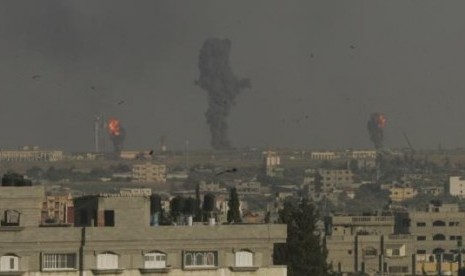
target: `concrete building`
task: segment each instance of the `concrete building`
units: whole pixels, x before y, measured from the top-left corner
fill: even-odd
[[[42,224],[50,223],[53,224],[70,224],[74,223],[74,210],[73,199],[70,193],[66,195],[54,195],[46,196],[43,202],[41,212],[42,216],[41,220]]]
[[[242,181],[244,182],[237,183],[235,186],[239,195],[257,195],[261,194],[260,191],[261,187],[261,183],[257,181]]]
[[[464,198],[465,196],[465,178],[458,176],[451,176],[449,179],[449,191],[450,195],[455,196],[462,198]]]
[[[345,187],[351,187],[354,183],[354,176],[352,171],[348,170],[326,169],[321,169],[317,171],[321,178],[321,191],[325,194],[330,194],[336,190],[340,190]]]
[[[147,163],[134,165],[132,171],[132,182],[145,183],[157,182],[162,183],[166,183],[166,166],[163,164],[156,164],[149,162]]]
[[[345,275],[356,273],[365,273],[365,275],[406,275],[412,272],[412,258],[409,254],[413,249],[413,237],[410,235],[395,235],[394,230],[395,220],[394,216],[334,216],[326,219],[326,244],[328,251],[328,261],[332,264],[335,271]]]
[[[0,150],[0,161],[13,162],[24,162],[45,161],[52,162],[56,161],[60,161],[64,159],[63,151],[55,150],[41,150],[35,147],[31,148],[27,147],[22,150]]]
[[[348,157],[352,159],[360,160],[371,159],[376,159],[377,152],[375,151],[377,150],[353,150],[349,152]]]
[[[316,160],[320,161],[327,160],[332,160],[340,158],[340,154],[330,151],[322,151],[318,152],[311,152],[311,160]]]
[[[265,171],[267,176],[280,176],[282,173],[282,169],[280,168],[281,160],[280,162],[280,157],[277,152],[272,151],[268,151],[264,153],[264,165]]]
[[[411,187],[407,187],[395,186],[396,187],[392,187],[389,189],[390,193],[390,199],[394,202],[401,202],[405,200],[410,199],[416,196],[417,194],[417,190]]]
[[[89,196],[75,200],[76,215],[75,222],[76,227],[39,227],[43,187],[32,187],[0,187],[0,210],[15,210],[19,216],[3,218],[0,228],[0,275],[14,275],[37,276],[62,275],[66,276],[113,275],[131,276],[136,275],[189,275],[193,276],[214,275],[258,275],[281,276],[287,273],[286,266],[275,266],[272,261],[273,244],[286,242],[286,226],[277,224],[239,225],[150,226],[150,206],[149,197],[141,195],[136,196],[110,195]],[[17,219],[9,222],[9,218]]]

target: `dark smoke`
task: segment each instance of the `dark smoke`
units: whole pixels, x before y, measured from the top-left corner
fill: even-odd
[[[110,140],[112,141],[114,148],[114,152],[119,155],[121,152],[123,148],[125,137],[125,130],[124,128],[120,126],[119,131],[119,135],[115,135],[110,133]]]
[[[232,71],[229,60],[231,45],[230,40],[226,39],[210,38],[205,41],[200,51],[198,66],[200,71],[200,78],[196,81],[196,85],[198,85],[208,93],[208,100],[209,106],[205,114],[207,123],[209,126],[211,134],[211,144],[214,149],[228,149],[232,147],[228,137],[228,129],[227,118],[230,112],[231,108],[235,103],[236,97],[241,93],[242,89],[251,87],[250,79],[238,79]]]
[[[382,114],[378,113],[372,113],[369,120],[367,124],[367,128],[370,136],[370,140],[374,143],[374,145],[377,150],[382,148],[383,146],[384,134],[383,128],[379,123],[379,119]]]

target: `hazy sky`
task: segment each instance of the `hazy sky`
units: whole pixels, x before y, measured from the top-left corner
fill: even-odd
[[[85,0],[27,1],[0,1],[0,148],[14,148],[25,144],[69,150],[93,150],[93,117],[98,113],[119,118],[126,130],[126,148],[155,148],[161,135],[166,135],[168,146],[181,149],[188,138],[191,148],[208,148],[210,137],[204,114],[207,107],[206,92],[193,85],[199,74],[197,66],[198,54],[203,42],[210,37],[229,38],[232,42],[231,64],[237,77],[251,78],[253,87],[240,95],[229,119],[231,139],[234,146],[328,148],[355,147],[372,147],[365,125],[371,112],[378,111],[386,114],[385,146],[405,147],[402,131],[406,131],[415,148],[442,146],[448,148],[465,146],[465,1],[404,1],[328,1],[293,0],[231,1],[148,1]]]

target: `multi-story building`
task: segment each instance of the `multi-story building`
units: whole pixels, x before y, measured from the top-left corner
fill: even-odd
[[[451,176],[449,179],[449,191],[450,195],[455,196],[462,198],[464,198],[465,196],[465,178],[458,176]]]
[[[99,195],[75,199],[75,227],[39,227],[40,221],[41,205],[44,195],[42,186],[30,187],[0,187],[0,207],[2,222],[0,226],[0,275],[23,275],[27,276],[58,275],[120,275],[124,276],[143,275],[189,275],[194,276],[207,275],[286,275],[287,267],[274,265],[272,260],[273,244],[286,242],[286,226],[275,224],[247,225],[212,225],[174,226],[150,226],[150,198],[144,195]]]
[[[321,169],[317,171],[321,179],[321,191],[326,194],[331,194],[334,190],[343,188],[344,187],[351,187],[354,183],[354,177],[353,172],[349,170],[327,169]]]
[[[237,189],[237,193],[241,195],[256,195],[260,194],[261,184],[260,182],[256,181],[244,181],[236,184],[235,187]]]
[[[22,150],[0,150],[0,161],[15,162],[21,162],[44,161],[48,161],[52,162],[56,161],[60,161],[64,159],[63,151],[55,150],[41,150],[35,147],[31,149],[31,148],[27,147]]]
[[[348,157],[352,159],[360,160],[367,159],[376,159],[377,152],[375,151],[377,150],[353,150],[349,152]]]
[[[74,223],[74,212],[73,199],[70,193],[66,195],[54,195],[46,196],[43,202],[42,207],[42,220],[41,218],[42,223],[65,224],[70,224]]]
[[[390,194],[390,199],[395,202],[401,202],[405,200],[410,199],[416,196],[417,194],[417,190],[411,187],[407,187],[396,186],[389,188]]]
[[[330,151],[320,151],[316,152],[311,152],[311,160],[316,160],[320,161],[325,160],[332,160],[340,158],[340,154]]]
[[[280,167],[281,164],[280,157],[277,152],[272,151],[268,151],[264,153],[264,164],[265,172],[267,176],[278,176],[282,173],[282,169]]]
[[[153,182],[166,183],[166,166],[163,164],[156,164],[149,162],[147,163],[134,165],[132,171],[132,182],[147,183]]]
[[[327,219],[326,224],[326,244],[328,251],[328,261],[333,264],[333,269],[338,272],[345,275],[356,273],[365,273],[362,275],[405,275],[412,272],[412,259],[410,253],[413,248],[413,237],[410,235],[395,235],[394,230],[395,220],[394,216],[334,216]]]

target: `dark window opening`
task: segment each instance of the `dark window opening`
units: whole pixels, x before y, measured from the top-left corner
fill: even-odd
[[[104,226],[115,226],[114,215],[114,211],[112,210],[105,210],[104,213]]]

